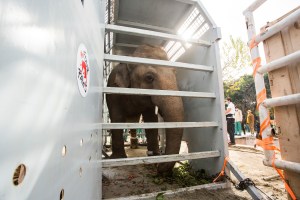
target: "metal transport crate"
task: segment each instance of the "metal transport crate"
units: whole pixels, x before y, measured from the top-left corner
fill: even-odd
[[[210,174],[216,174],[221,170],[225,158],[228,154],[224,109],[222,80],[218,42],[221,37],[220,31],[201,3],[195,0],[143,0],[39,1],[8,0],[0,3],[1,17],[0,15],[1,61],[0,76],[1,84],[0,127],[1,133],[0,150],[0,199],[101,199],[101,185],[102,167],[113,166],[143,162],[164,162],[165,157],[169,160],[189,160],[194,169],[204,169]],[[184,139],[188,143],[189,154],[177,155],[137,159],[118,159],[113,161],[102,158],[103,135],[108,129],[140,128],[147,129],[156,128],[184,128]],[[109,123],[105,99],[105,94],[119,94],[182,96],[185,112],[184,121],[179,123],[166,122],[154,123]],[[179,91],[164,91],[106,87],[107,78],[114,64],[119,62],[126,63],[140,63],[176,68]],[[144,43],[163,46],[168,53],[170,61],[136,58],[130,56],[136,47]]]

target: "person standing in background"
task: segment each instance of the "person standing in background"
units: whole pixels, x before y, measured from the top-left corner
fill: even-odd
[[[248,110],[247,113],[247,118],[246,122],[250,129],[251,136],[252,135],[254,135],[254,116],[251,111],[252,110]]]
[[[241,126],[243,118],[242,111],[238,108],[236,106],[235,111],[235,135],[241,136],[242,130],[242,124]]]
[[[235,107],[233,103],[232,102],[230,97],[228,97],[226,103],[228,104],[227,108],[225,112],[227,124],[227,131],[229,135],[230,139],[230,143],[227,144],[231,145],[235,145],[235,140],[234,136],[235,130],[235,120],[234,116],[235,112]]]

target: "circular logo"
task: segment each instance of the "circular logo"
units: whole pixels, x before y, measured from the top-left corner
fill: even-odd
[[[77,81],[80,93],[83,97],[86,97],[88,92],[90,81],[90,70],[88,54],[86,47],[82,44],[80,44],[78,49],[77,56],[77,67],[76,65],[77,71]]]

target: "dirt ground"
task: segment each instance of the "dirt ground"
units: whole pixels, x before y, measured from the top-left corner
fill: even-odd
[[[263,165],[262,161],[264,157],[262,150],[256,150],[253,148],[248,148],[244,146],[238,146],[229,148],[229,156],[231,160],[235,163],[244,176],[250,178],[255,184],[255,185],[270,197],[275,200],[287,200],[287,194],[285,190],[283,181],[279,177],[268,180],[264,180],[264,178],[270,177],[278,174],[273,168]]]
[[[231,188],[214,190],[199,189],[174,193],[174,191],[182,190],[180,186],[176,184],[164,183],[166,182],[160,183],[160,180],[156,180],[152,177],[157,173],[153,165],[138,165],[136,166],[128,166],[107,168],[103,170],[103,183],[102,187],[103,195],[102,199],[128,199],[127,196],[135,196],[135,199],[154,199],[165,200],[170,199],[174,200],[187,199],[221,199],[252,199],[250,195],[245,191],[239,191],[231,185]],[[287,199],[287,195],[285,191],[283,182],[278,178],[267,181],[263,179],[277,174],[275,170],[269,167],[263,165],[262,160],[264,156],[261,150],[254,149],[251,146],[237,145],[229,148],[229,157],[244,175],[244,176],[253,180],[257,187],[274,200],[283,200]],[[145,148],[142,147],[138,149],[133,150],[128,147],[126,151],[128,155],[145,156]],[[146,194],[152,193],[153,195],[143,196],[140,194]],[[231,174],[232,179],[236,181],[235,177]]]

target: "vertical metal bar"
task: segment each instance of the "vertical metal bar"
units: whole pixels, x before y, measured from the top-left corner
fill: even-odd
[[[266,124],[265,128],[260,130],[262,130],[262,139],[266,139],[267,138],[272,137],[270,124],[269,119],[269,114],[267,108],[265,107],[261,104],[258,105],[259,110],[260,124]],[[246,21],[248,36],[249,40],[251,40],[256,34],[254,21],[253,14],[251,11],[244,12],[244,13]],[[257,73],[254,73],[254,80],[255,84],[256,96],[259,98],[263,91],[266,91],[265,86],[263,74]],[[254,72],[255,72],[256,69],[260,67],[260,56],[258,46],[254,46],[250,51],[253,64],[253,68]],[[269,161],[272,160],[272,155],[273,157],[274,151],[272,150],[264,150],[265,158],[265,159]]]

